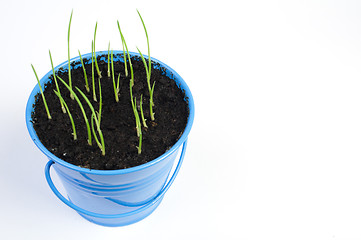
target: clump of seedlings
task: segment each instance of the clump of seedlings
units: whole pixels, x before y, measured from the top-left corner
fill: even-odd
[[[107,64],[107,77],[103,78],[99,67],[95,47],[96,35],[98,22],[96,22],[94,33],[91,46],[91,84],[93,100],[98,107],[98,111],[96,111],[93,105],[87,96],[86,93],[91,94],[84,60],[79,50],[78,51],[80,62],[83,71],[86,94],[79,87],[73,85],[72,78],[70,56],[70,32],[73,10],[70,16],[67,39],[68,63],[68,84],[63,80],[54,69],[53,62],[50,50],[49,53],[54,81],[57,88],[53,92],[58,99],[63,113],[67,113],[71,124],[72,130],[73,140],[77,141],[78,137],[71,109],[62,96],[58,83],[58,79],[69,92],[71,99],[75,100],[81,111],[86,127],[88,145],[92,146],[92,139],[94,139],[101,152],[103,157],[105,154],[105,141],[102,130],[102,105],[103,105],[101,81],[112,80],[114,92],[114,102],[119,103],[119,95],[121,72],[117,74],[114,64],[114,57],[113,50],[110,50],[110,41],[108,45]],[[136,146],[138,154],[142,154],[142,142],[143,138],[142,127],[148,129],[146,122],[145,113],[143,110],[143,94],[140,95],[139,106],[137,103],[137,97],[133,95],[133,89],[135,82],[132,62],[125,39],[120,27],[119,20],[117,24],[120,35],[123,52],[124,73],[125,77],[129,79],[129,86],[130,102],[133,110],[135,125],[136,135],[138,139],[138,146]],[[151,86],[151,63],[149,41],[148,33],[143,20],[138,10],[137,11],[141,21],[146,35],[148,51],[148,60],[146,60],[140,50],[137,48],[144,66],[146,74],[146,78],[149,94],[149,108],[150,120],[155,121],[153,109],[154,103],[153,101],[155,80]],[[49,120],[53,120],[52,119],[39,79],[33,65],[31,65],[37,80],[47,115]],[[128,63],[130,71],[130,78],[128,78]],[[85,108],[84,101],[88,109]],[[98,93],[96,87],[98,85]],[[97,78],[95,75],[96,70]]]

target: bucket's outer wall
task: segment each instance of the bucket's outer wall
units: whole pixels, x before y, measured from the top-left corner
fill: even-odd
[[[141,209],[141,211],[133,211],[141,208],[145,204],[152,200],[161,190],[165,184],[181,145],[185,142],[192,126],[194,117],[194,105],[191,93],[184,81],[175,71],[163,63],[153,58],[152,61],[156,62],[166,69],[166,74],[174,79],[177,84],[185,93],[189,108],[189,115],[187,125],[182,135],[175,145],[163,155],[145,164],[128,169],[114,170],[92,170],[76,166],[68,163],[55,156],[42,145],[36,134],[31,122],[31,115],[36,94],[40,91],[38,86],[36,85],[29,98],[26,110],[26,121],[29,133],[37,147],[54,163],[54,168],[60,179],[68,195],[69,200],[80,208],[96,213],[103,214],[119,214],[137,212],[121,218],[98,218],[81,215],[90,221],[101,225],[110,226],[120,226],[130,224],[138,221],[144,218],[154,211],[161,201],[163,197],[146,208]],[[45,84],[48,80],[53,71],[49,71],[40,81],[43,88]],[[54,68],[56,72],[60,68],[67,69],[67,61]],[[90,58],[92,54],[84,54],[83,59]],[[122,61],[122,58],[118,57],[113,61]],[[73,59],[70,61],[79,61],[79,57]],[[97,52],[98,56],[107,52]],[[140,56],[136,53],[131,53],[132,56]],[[115,51],[115,55],[123,52]],[[82,67],[79,63],[76,67]]]

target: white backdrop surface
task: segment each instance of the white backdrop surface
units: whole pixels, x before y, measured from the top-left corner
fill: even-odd
[[[0,10],[1,47],[0,128],[2,135],[0,142],[1,155],[0,162],[0,239],[255,239],[361,239],[361,13],[361,2],[357,1],[105,1],[15,1],[4,2]],[[148,29],[152,55],[175,69],[186,81],[195,98],[196,114],[183,166],[173,185],[156,211],[143,221],[126,227],[112,228],[101,227],[88,222],[58,200],[51,192],[45,181],[43,169],[47,159],[33,144],[26,130],[24,115],[26,101],[36,82],[30,64],[34,64],[40,77],[50,70],[48,50],[52,51],[54,64],[58,65],[67,59],[67,27],[71,9],[74,9],[71,33],[71,56],[76,57],[78,48],[82,53],[90,52],[95,22],[98,21],[97,50],[106,50],[109,40],[114,49],[122,49],[116,21],[120,20],[130,50],[146,49],[146,39],[135,9],[141,12]]]

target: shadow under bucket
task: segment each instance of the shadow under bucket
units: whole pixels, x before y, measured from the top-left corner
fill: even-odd
[[[165,153],[159,157],[145,164],[126,169],[114,170],[92,170],[76,166],[62,160],[54,155],[43,146],[36,134],[31,121],[31,115],[36,94],[40,92],[38,85],[35,86],[29,98],[26,108],[26,123],[30,135],[37,147],[50,159],[46,165],[45,170],[46,179],[51,189],[60,200],[73,209],[86,219],[94,223],[105,226],[122,226],[138,222],[153,212],[161,202],[166,192],[172,184],[179,171],[182,164],[187,144],[187,138],[192,126],[194,117],[194,103],[190,90],[184,81],[175,71],[165,64],[153,58],[152,61],[159,63],[161,67],[165,68],[167,75],[171,77],[184,92],[189,109],[189,115],[186,127],[182,135],[175,145]],[[53,183],[49,172],[52,166],[58,175],[68,195],[68,199],[61,195]],[[40,81],[42,88],[52,74],[50,70]],[[169,176],[179,151],[181,151],[179,160],[171,176]],[[59,68],[68,69],[68,63],[67,61],[54,68],[56,72]],[[70,60],[73,62],[80,62],[79,56]],[[82,58],[91,58],[91,54],[85,54]],[[97,52],[97,56],[106,54],[106,52]],[[131,56],[140,56],[136,53],[131,53]],[[114,51],[115,54],[121,54],[121,51]],[[115,61],[122,61],[122,58],[116,58]],[[74,67],[81,67],[80,63]]]

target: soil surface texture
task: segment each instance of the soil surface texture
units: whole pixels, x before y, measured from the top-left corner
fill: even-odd
[[[185,128],[189,114],[188,103],[184,93],[171,77],[166,76],[164,69],[152,61],[151,80],[151,87],[155,81],[154,94],[154,105],[155,121],[151,121],[149,106],[149,93],[145,68],[141,59],[137,57],[132,58],[134,73],[133,98],[136,98],[137,107],[140,117],[140,101],[141,95],[143,100],[143,109],[148,129],[142,125],[142,151],[140,155],[137,148],[139,141],[137,135],[135,118],[131,102],[129,85],[130,79],[129,61],[127,66],[129,74],[125,75],[124,63],[114,60],[114,77],[116,82],[120,73],[119,102],[115,102],[115,97],[112,76],[108,77],[108,69],[107,56],[97,56],[98,64],[102,76],[100,80],[94,66],[96,102],[93,98],[92,71],[91,58],[83,59],[86,71],[90,92],[86,90],[83,70],[79,62],[72,63],[71,72],[71,77],[73,89],[84,107],[89,123],[91,123],[91,111],[85,100],[74,87],[78,87],[88,98],[96,111],[99,111],[99,80],[101,85],[102,100],[101,127],[105,144],[105,156],[103,156],[92,134],[92,147],[88,143],[88,134],[83,114],[76,100],[71,100],[69,90],[58,80],[58,86],[74,120],[78,140],[73,139],[72,126],[67,113],[63,113],[59,99],[54,92],[56,85],[52,75],[43,90],[52,119],[48,119],[41,94],[36,96],[32,118],[33,126],[42,144],[52,153],[63,160],[77,166],[91,169],[106,170],[125,169],[146,163],[160,156],[173,146],[181,136]],[[68,69],[59,69],[55,74],[68,83]],[[123,55],[113,55],[119,59]]]

